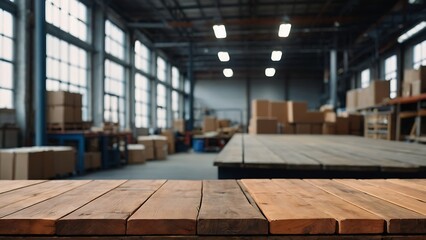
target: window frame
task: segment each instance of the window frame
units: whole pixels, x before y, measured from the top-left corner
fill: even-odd
[[[424,40],[414,45],[412,49],[413,56],[412,61],[412,66],[414,69],[418,69],[421,65],[426,66],[426,40]],[[416,48],[419,47],[419,59],[416,59]]]
[[[371,81],[371,72],[370,68],[365,68],[367,69],[362,70],[360,74],[361,89],[362,88],[366,88],[370,85]],[[364,76],[368,76],[368,82],[365,78],[364,80]]]
[[[384,61],[384,76],[385,80],[390,81],[390,98],[396,98],[398,95],[398,58],[396,54],[395,54],[388,56]],[[390,64],[391,60],[393,62],[394,60],[394,67],[393,65],[391,69],[388,69],[388,62],[390,66]]]
[[[5,105],[0,107],[1,108],[14,109],[16,104],[15,102],[16,84],[16,54],[17,53],[16,42],[17,29],[16,27],[17,23],[16,18],[16,6],[14,2],[9,2],[9,1],[0,7],[0,11],[10,14],[11,18],[11,36],[9,36],[2,34],[0,36],[1,39],[5,38],[10,40],[12,49],[10,53],[11,53],[11,58],[9,59],[4,58],[0,58],[0,63],[2,64],[11,65],[11,77],[10,88],[0,86],[0,90],[10,93],[10,105]]]

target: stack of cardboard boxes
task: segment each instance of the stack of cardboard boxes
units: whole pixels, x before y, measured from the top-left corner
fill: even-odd
[[[47,91],[47,123],[52,124],[61,124],[59,125],[74,123],[82,123],[82,96],[81,94],[62,91]]]
[[[85,170],[95,170],[101,168],[102,164],[101,163],[101,153],[99,152],[85,152]]]
[[[16,113],[14,109],[0,109],[0,148],[14,148],[18,147],[18,141],[19,129],[16,124]]]
[[[168,153],[168,144],[167,137],[163,136],[160,136],[154,135],[152,136],[139,136],[138,139],[138,144],[142,144],[145,148],[145,158],[148,160],[163,160],[167,159]]]
[[[167,129],[169,130],[162,130],[162,131],[161,135],[167,138],[167,144],[168,154],[174,154],[176,152],[175,141],[175,134],[173,130],[171,129]]]
[[[355,89],[347,91],[346,98],[346,110],[349,112],[353,112],[359,109],[371,107],[379,105],[383,103],[387,99],[389,99],[390,93],[390,81],[378,80],[371,82],[369,86],[365,88]]]
[[[323,111],[308,111],[307,102],[286,101],[252,100],[252,116],[250,120],[249,133],[256,134],[275,134],[279,133],[286,134],[350,134],[355,133],[358,135],[363,132],[361,128],[362,122],[362,117],[349,115],[338,117],[335,112],[328,108],[324,108]],[[353,128],[351,131],[351,122],[353,121]]]
[[[406,69],[404,72],[404,79],[403,83],[402,94],[404,97],[413,96],[419,95],[423,93],[426,93],[426,66],[421,66],[418,70],[412,69]]]
[[[140,144],[129,144],[128,147],[128,163],[131,164],[141,164],[146,162],[145,147],[144,145]]]
[[[0,151],[0,179],[14,180],[41,179],[50,179],[58,176],[62,176],[75,172],[76,155],[74,149],[70,147],[30,147],[28,148],[19,148]]]
[[[183,119],[175,119],[173,122],[173,130],[182,134],[186,133],[185,132],[185,120]]]

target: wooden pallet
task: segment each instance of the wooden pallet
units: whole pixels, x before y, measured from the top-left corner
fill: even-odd
[[[56,132],[75,131],[79,130],[83,131],[90,130],[91,126],[92,126],[92,122],[80,122],[78,123],[48,123],[47,126],[47,130],[52,132]]]
[[[173,180],[120,180],[18,181],[0,181],[0,237],[14,238],[33,237],[39,239],[85,237],[89,239],[99,237],[143,239],[323,239],[391,239],[394,235],[401,239],[426,239],[426,197],[425,180],[401,180],[397,179],[373,180],[336,179],[332,180],[270,179],[251,179],[238,181],[209,180],[201,181]]]

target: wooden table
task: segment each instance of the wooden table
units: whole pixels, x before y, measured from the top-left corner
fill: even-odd
[[[426,180],[403,180],[399,179],[377,180],[360,180],[346,179],[324,180],[312,179],[308,180],[292,179],[249,179],[247,180],[218,180],[198,181],[176,180],[109,180],[5,181],[0,181],[0,239],[10,238],[31,237],[35,239],[45,239],[55,237],[103,237],[112,239],[142,237],[146,239],[319,239],[408,239],[426,239]]]
[[[426,178],[426,145],[396,142],[351,136],[313,135],[250,135],[238,134],[233,137],[215,160],[214,165],[218,167],[220,179],[257,178],[391,178]]]

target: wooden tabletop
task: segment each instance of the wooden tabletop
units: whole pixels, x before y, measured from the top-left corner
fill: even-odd
[[[373,236],[407,236],[414,235],[426,237],[426,180],[417,179],[413,180],[390,179],[386,180],[367,180],[339,179],[331,180],[259,179],[247,180],[217,180],[199,181],[177,180],[107,180],[7,181],[0,181],[0,237],[27,236],[158,236],[191,237],[226,236],[265,237],[287,235],[296,236],[313,236],[328,234],[329,239],[337,239],[342,236],[366,234]]]
[[[426,171],[426,145],[390,141],[351,136],[313,135],[258,135],[236,134],[218,156],[214,162],[215,166],[224,167],[278,168],[286,169],[311,170],[333,170],[337,171],[341,170],[362,171],[382,171],[386,172],[396,171],[411,172]]]

